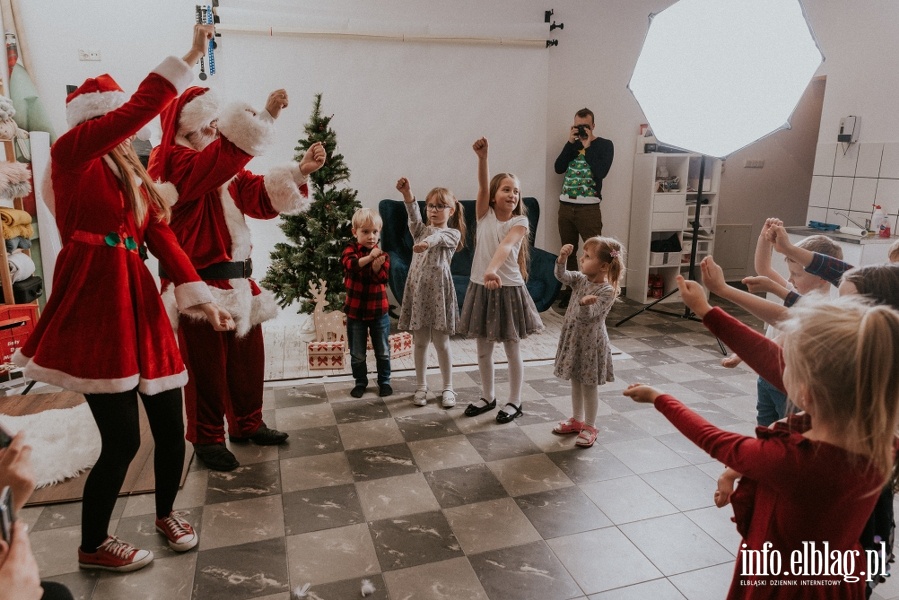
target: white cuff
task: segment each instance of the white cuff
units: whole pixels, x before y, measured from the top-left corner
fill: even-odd
[[[183,312],[190,308],[200,304],[212,302],[213,298],[206,283],[202,281],[196,281],[179,285],[174,288],[174,292],[177,306],[179,310]]]
[[[152,71],[169,81],[176,89],[178,96],[189,87],[193,80],[193,76],[192,67],[181,59],[173,56],[169,56]]]
[[[252,108],[247,104],[232,104],[225,108],[219,120],[218,128],[222,136],[229,140],[246,153],[256,157],[260,155],[274,142],[275,132],[272,122],[259,115],[264,114],[271,118],[265,110],[255,115],[251,112]]]
[[[306,210],[310,203],[309,199],[308,188],[305,184],[306,177],[301,174],[298,163],[289,163],[291,164],[274,167],[264,177],[265,188],[273,207],[280,213],[294,214]]]

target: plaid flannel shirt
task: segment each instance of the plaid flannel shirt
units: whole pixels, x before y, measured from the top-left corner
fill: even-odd
[[[385,253],[386,259],[380,270],[376,274],[372,269],[371,262],[363,267],[359,267],[359,261],[370,253],[369,249],[359,243],[351,243],[343,252],[341,260],[345,273],[345,279],[346,297],[344,307],[344,312],[348,318],[359,320],[370,320],[381,316],[387,313],[389,308],[385,284],[388,280],[389,262],[389,256]]]

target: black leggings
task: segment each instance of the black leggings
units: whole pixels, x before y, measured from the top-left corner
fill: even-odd
[[[82,520],[82,551],[93,552],[107,538],[110,518],[130,464],[140,447],[139,409],[136,400],[136,390],[110,394],[84,394],[99,430],[102,444],[100,456],[86,479],[83,495]],[[182,413],[182,390],[178,388],[153,395],[139,394],[143,402],[155,444],[154,460],[156,517],[167,517],[171,512],[180,482],[185,452],[184,429]]]

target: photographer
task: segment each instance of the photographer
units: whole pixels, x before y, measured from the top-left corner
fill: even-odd
[[[13,522],[10,542],[0,541],[0,600],[17,599],[71,600],[73,597],[66,587],[58,583],[39,580],[37,563],[32,553],[25,523],[21,519]],[[30,458],[32,448],[24,443],[24,434],[20,432],[13,437],[8,447],[0,449],[0,489],[9,485],[12,492],[13,505],[11,509],[13,515],[19,513],[35,488],[35,483]]]
[[[610,140],[594,136],[594,113],[586,107],[576,112],[569,134],[568,140],[554,163],[555,172],[564,176],[558,216],[559,231],[562,245],[571,244],[574,248],[567,261],[566,270],[577,271],[577,256],[579,237],[585,240],[602,234],[602,220],[600,208],[602,184],[612,164],[614,152],[613,144]],[[566,308],[572,291],[567,289],[562,292],[560,299],[560,308]]]

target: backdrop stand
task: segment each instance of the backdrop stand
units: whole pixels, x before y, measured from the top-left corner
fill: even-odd
[[[692,240],[688,273],[688,279],[696,281],[695,274],[697,249],[699,236],[703,186],[706,157],[700,153],[700,162],[695,211],[692,224]],[[632,314],[622,319],[615,324],[616,327],[645,312],[653,312],[670,316],[702,322],[686,305],[682,314],[671,311],[655,308],[656,305],[678,292],[679,288],[675,287],[666,294]],[[721,341],[716,337],[717,342],[722,353],[726,356],[727,352]]]

